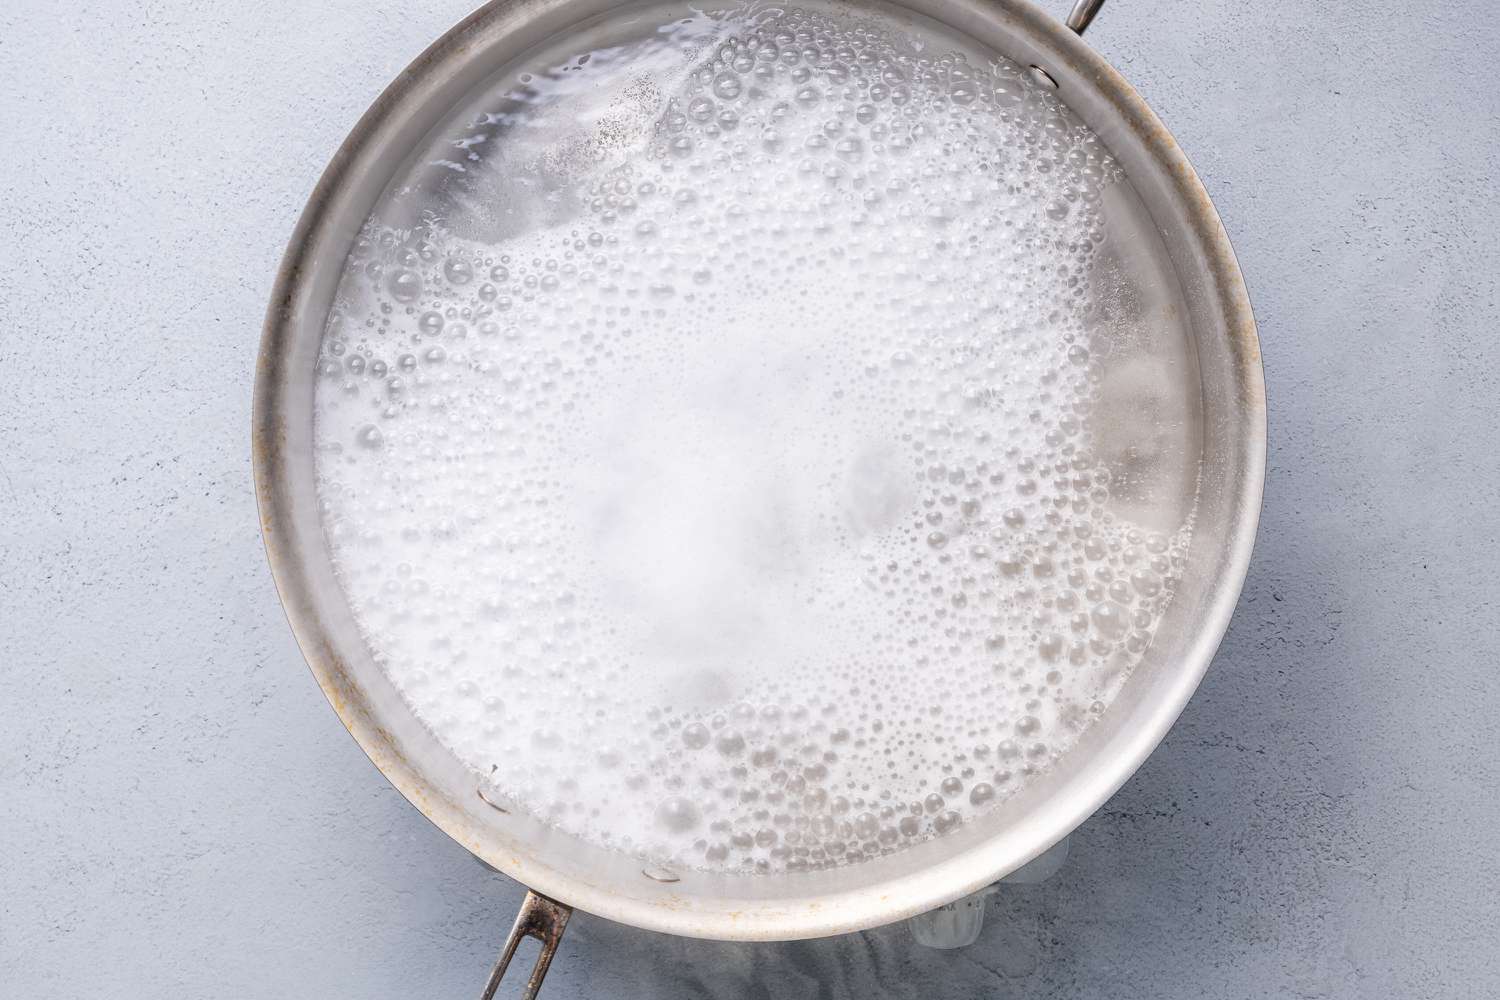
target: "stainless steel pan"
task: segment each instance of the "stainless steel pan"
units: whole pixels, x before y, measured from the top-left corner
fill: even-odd
[[[272,572],[302,652],[339,717],[378,768],[422,813],[481,860],[532,889],[485,994],[490,996],[522,935],[539,936],[545,945],[527,992],[537,987],[572,906],[643,929],[704,938],[759,940],[806,938],[861,930],[929,911],[981,889],[1050,849],[1103,803],[1157,746],[1200,681],[1229,622],[1249,561],[1262,492],[1265,443],[1265,398],[1257,335],[1243,280],[1219,218],[1181,149],[1139,95],[1079,37],[1103,0],[1082,0],[1064,25],[1025,0],[905,0],[902,4],[1041,74],[1113,151],[1139,198],[1139,243],[1174,274],[1194,348],[1201,393],[1202,455],[1197,517],[1185,578],[1149,653],[1115,702],[1053,769],[997,811],[949,835],[857,866],[810,873],[745,876],[646,868],[630,858],[574,840],[527,817],[494,808],[481,797],[471,774],[418,723],[363,645],[331,566],[316,507],[312,428],[315,363],[328,309],[350,247],[380,193],[411,148],[456,101],[517,55],[587,19],[622,7],[618,0],[495,0],[449,31],[397,78],[362,118],[324,173],[293,235],[275,284],[258,364],[253,417],[253,448],[259,509]]]

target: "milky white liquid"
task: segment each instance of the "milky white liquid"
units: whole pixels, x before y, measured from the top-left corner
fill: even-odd
[[[592,841],[669,863],[748,872],[834,866],[901,849],[992,809],[1069,749],[1146,651],[1180,574],[1192,506],[1135,483],[1120,503],[1122,457],[1173,450],[1159,407],[1113,407],[1107,427],[1095,426],[1106,396],[1159,393],[1157,369],[1127,357],[1101,366],[1100,318],[1118,307],[1118,292],[1096,287],[1104,207],[1120,173],[1101,143],[1019,67],[932,46],[879,20],[778,7],[667,18],[641,38],[508,74],[468,130],[435,144],[426,190],[392,194],[404,225],[373,219],[350,260],[323,345],[316,406],[319,488],[336,571],[374,656],[432,731],[474,771],[487,796]]]

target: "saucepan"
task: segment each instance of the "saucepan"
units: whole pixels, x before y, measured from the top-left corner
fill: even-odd
[[[1149,652],[1111,705],[1055,765],[998,809],[942,837],[856,865],[825,870],[739,875],[642,865],[639,859],[584,843],[525,814],[493,805],[467,769],[417,719],[367,650],[335,575],[318,513],[313,442],[314,387],[319,344],[343,266],[377,197],[442,114],[520,55],[593,19],[630,8],[617,0],[495,0],[452,28],[395,80],[358,123],[322,176],[294,232],[274,287],[259,357],[253,416],[254,469],[264,540],[280,597],[305,658],[339,717],[379,770],[429,819],[482,861],[531,889],[483,995],[492,995],[519,941],[528,934],[544,942],[526,991],[535,994],[572,908],[651,931],[703,938],[748,941],[798,939],[852,932],[925,914],[975,894],[1045,854],[1110,797],[1160,742],[1197,687],[1226,629],[1249,562],[1262,493],[1266,434],[1265,396],[1257,335],[1242,276],[1211,200],[1172,136],[1131,86],[1080,38],[1103,0],[1082,0],[1063,23],[1025,0],[901,0],[900,6],[1032,70],[1111,150],[1136,196],[1117,253],[1150,255],[1175,285],[1171,318],[1185,328],[1192,355],[1178,375],[1195,381],[1199,410],[1197,509],[1184,577]]]

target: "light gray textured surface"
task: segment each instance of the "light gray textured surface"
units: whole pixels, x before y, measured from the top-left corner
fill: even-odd
[[[1066,869],[1050,883],[1004,892],[978,945],[957,954],[921,951],[901,927],[811,944],[736,946],[672,940],[577,916],[549,984],[551,997],[1489,997],[1499,994],[1500,630],[1496,623],[1500,222],[1500,102],[1491,81],[1500,47],[1500,16],[1489,2],[1113,0],[1089,36],[1154,105],[1197,165],[1235,241],[1260,319],[1270,400],[1270,471],[1259,547],[1234,625],[1208,680],[1158,753],[1078,835]],[[520,891],[482,871],[392,791],[343,731],[302,664],[276,602],[259,544],[248,463],[249,393],[261,314],[281,249],[324,162],[385,82],[472,2],[7,2],[0,15],[0,607],[0,993],[8,997],[470,997],[482,980]]]

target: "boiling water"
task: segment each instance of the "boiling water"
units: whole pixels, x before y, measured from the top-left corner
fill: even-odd
[[[587,839],[662,862],[760,872],[851,863],[941,834],[1000,804],[1070,748],[1147,650],[1179,578],[1192,512],[1191,404],[1161,346],[1171,340],[1169,312],[1112,259],[1106,222],[1124,187],[1106,148],[1023,70],[925,26],[816,8],[753,8],[662,16],[621,40],[545,53],[484,89],[392,187],[351,256],[323,342],[315,413],[323,520],[339,577],[374,657],[432,731],[473,770],[487,797]]]

